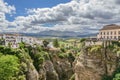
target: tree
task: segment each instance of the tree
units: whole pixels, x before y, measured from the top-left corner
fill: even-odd
[[[81,38],[83,39],[80,39],[81,44],[83,42],[87,40],[85,38]]]
[[[5,45],[5,39],[1,38],[0,41],[0,45]]]
[[[13,80],[13,77],[15,80],[16,74],[17,76],[20,70],[19,67],[20,67],[19,63],[19,59],[15,56],[11,55],[5,55],[7,56],[4,55],[0,57],[0,80]]]
[[[72,63],[74,62],[75,58],[72,53],[69,53],[68,58],[69,63],[70,62],[72,68]]]
[[[55,48],[59,47],[59,44],[58,39],[55,39],[53,42],[54,47],[57,47]]]
[[[20,49],[24,49],[25,48],[25,44],[26,43],[23,42],[19,43],[19,47]]]
[[[116,58],[116,68],[120,67],[119,66],[119,62],[120,54],[120,47],[116,45],[115,44],[113,50],[112,48],[113,52],[114,54],[115,52]]]
[[[8,47],[11,48],[12,43],[8,43]]]
[[[49,60],[50,58],[48,53],[44,51],[40,51],[42,52],[39,52],[35,54],[34,54],[33,58],[34,56],[34,66],[35,66],[38,71],[40,67],[38,66],[41,64],[46,60]]]
[[[44,40],[43,42],[43,46],[46,47],[48,47],[46,46],[50,43],[48,41]]]
[[[119,73],[114,76],[116,77],[112,79],[114,80],[120,80],[120,73]]]

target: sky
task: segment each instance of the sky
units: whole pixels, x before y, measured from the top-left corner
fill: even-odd
[[[26,16],[27,15],[25,11],[27,10],[25,9],[39,8],[50,8],[57,5],[61,3],[66,3],[71,1],[69,0],[43,0],[45,1],[41,0],[3,0],[6,2],[10,5],[14,5],[16,9],[16,14],[13,15],[15,16],[10,17],[8,14],[6,18],[11,21],[14,20],[15,17],[18,16]]]
[[[74,32],[80,32],[83,34],[88,33],[97,33],[99,29],[108,24],[120,24],[120,0],[0,0],[0,32],[16,32],[33,33],[37,33],[43,31],[47,31],[51,30],[58,31],[70,31],[71,33]]]

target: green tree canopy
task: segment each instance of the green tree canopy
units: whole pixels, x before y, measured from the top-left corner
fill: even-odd
[[[55,39],[53,42],[54,47],[57,47],[55,48],[59,47],[59,44],[58,39]]]
[[[83,38],[81,39],[80,40],[81,43],[85,41],[87,39]]]
[[[43,43],[44,47],[48,47],[46,46],[50,43],[48,41],[44,40]]]
[[[16,77],[16,74],[17,76],[20,70],[19,67],[20,67],[19,63],[19,59],[15,56],[11,55],[2,55],[0,58],[0,80],[13,80],[13,78],[16,79],[13,77]]]

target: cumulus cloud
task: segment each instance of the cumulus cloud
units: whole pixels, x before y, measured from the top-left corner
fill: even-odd
[[[51,8],[41,8],[31,9],[27,9],[28,16],[20,16],[16,17],[14,21],[13,20],[12,25],[16,26],[16,29],[21,32],[21,31],[32,32],[37,32],[47,30],[55,30],[68,31],[91,32],[96,31],[102,27],[103,25],[108,24],[115,23],[119,24],[120,22],[120,1],[118,0],[73,0],[69,2],[64,4],[60,4]],[[0,16],[3,15],[4,17],[0,18],[2,19],[3,18],[5,20],[5,13],[11,13],[12,10],[15,10],[14,6],[9,6],[9,5],[5,3],[1,3],[4,4],[5,8],[4,10],[0,10],[2,13]],[[56,24],[52,26],[54,27],[45,27],[41,24],[45,24],[47,23]],[[2,0],[0,1],[3,2]],[[10,7],[7,7],[8,6]],[[6,10],[7,9],[9,10]]]
[[[2,0],[0,0],[0,13],[9,13],[10,14],[15,13],[15,7],[10,5],[7,4],[9,3],[7,3]]]
[[[15,8],[14,6],[8,5],[8,3],[7,3],[2,0],[0,0],[0,28],[1,32],[4,31],[2,32],[7,31],[7,27],[10,26],[11,26],[15,25],[16,26],[13,21],[12,23],[11,21],[11,23],[7,20],[6,19],[6,18],[5,14],[10,14],[10,15],[14,14],[16,9]]]
[[[108,0],[110,1],[102,0],[72,0],[71,2],[64,4],[60,4],[54,7],[50,8],[42,8],[32,9],[28,9],[27,14],[28,12],[28,16],[27,17],[21,16],[16,18],[15,21],[18,24],[24,27],[27,27],[24,29],[28,30],[27,29],[35,28],[34,29],[39,26],[39,30],[41,31],[40,29],[44,30],[49,29],[56,30],[73,31],[83,31],[84,29],[89,30],[94,30],[93,27],[97,29],[101,28],[102,25],[107,24],[115,23],[119,23],[120,10],[119,6],[120,7],[118,3],[119,3],[119,0]],[[55,23],[58,25],[54,25],[53,27],[44,28],[41,24],[45,24],[46,23]]]

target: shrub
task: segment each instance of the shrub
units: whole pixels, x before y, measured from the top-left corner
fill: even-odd
[[[68,56],[68,54],[66,53],[60,53],[59,52],[58,57],[62,59],[64,58],[67,58]]]
[[[12,80],[15,76],[16,78],[16,74],[17,76],[20,71],[19,66],[20,68],[19,60],[16,56],[8,55],[4,56],[6,55],[4,55],[0,57],[0,79],[3,80]]]

